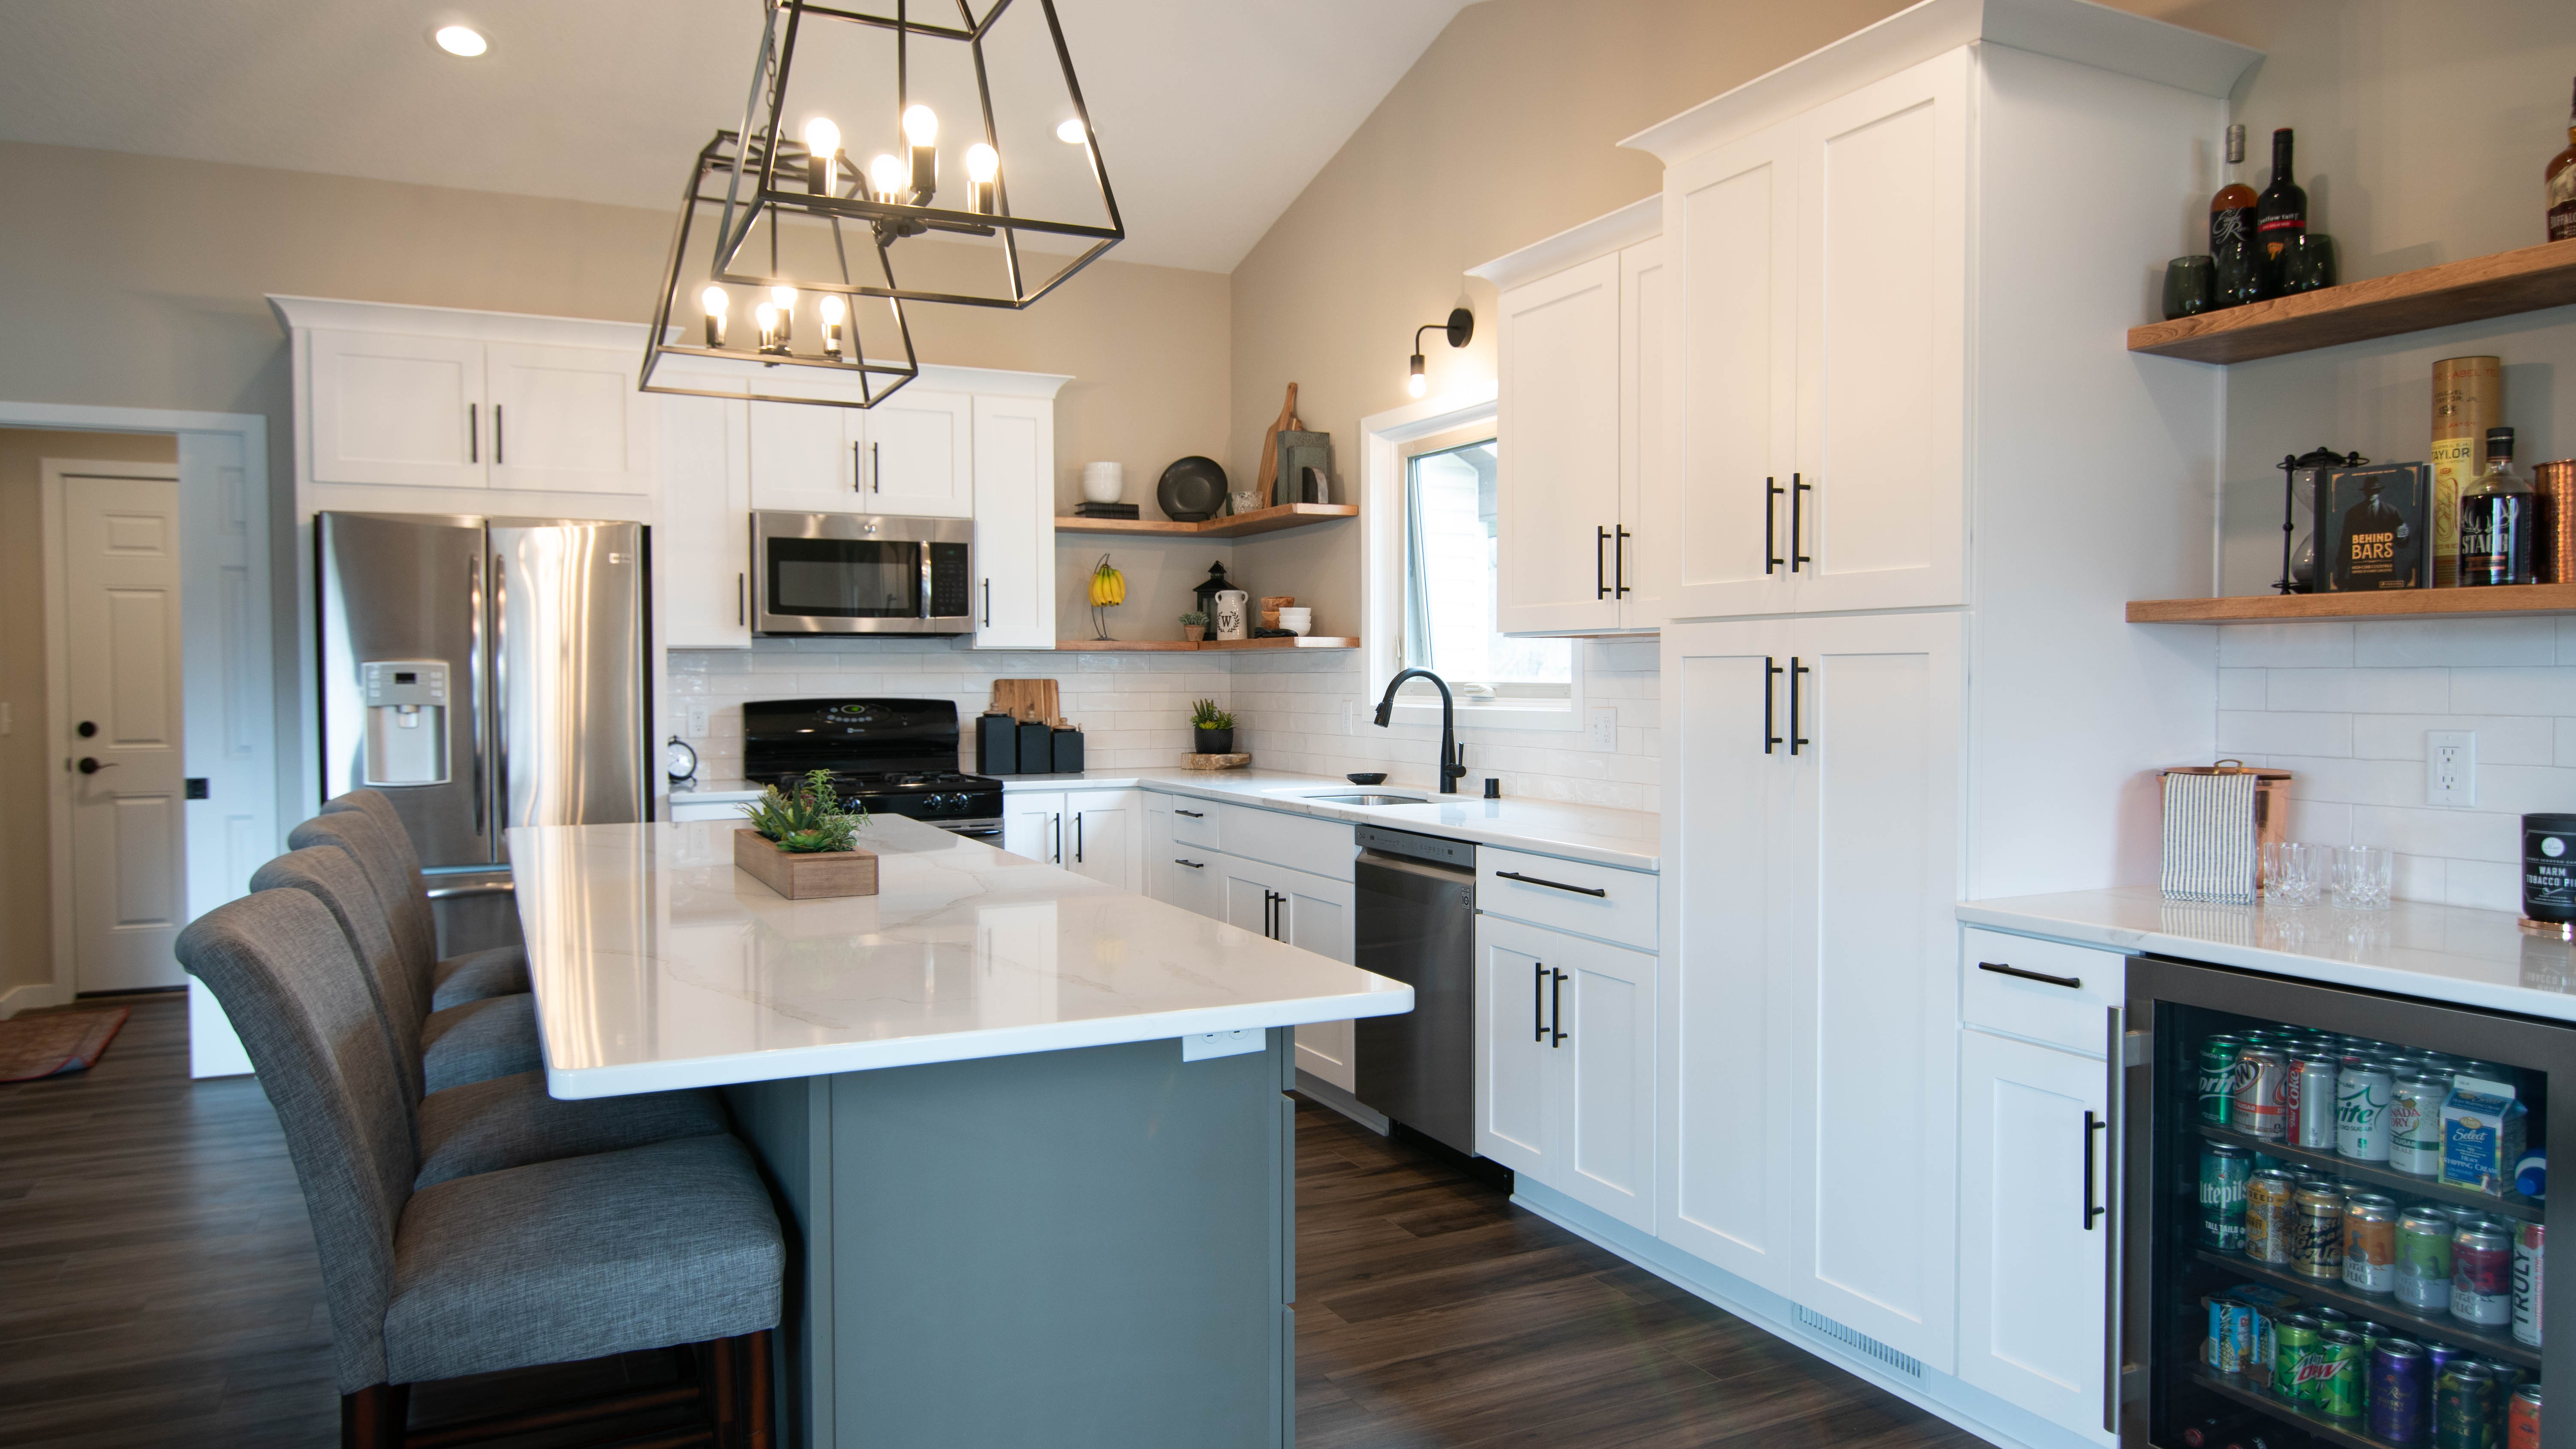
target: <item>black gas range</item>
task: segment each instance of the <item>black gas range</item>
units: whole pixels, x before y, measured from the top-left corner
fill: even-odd
[[[954,702],[929,699],[844,698],[745,702],[744,773],[753,785],[784,784],[820,769],[831,771],[835,789],[844,800],[863,802],[871,812],[907,816],[965,835],[999,837],[1004,799],[1001,780],[960,772],[960,728]]]

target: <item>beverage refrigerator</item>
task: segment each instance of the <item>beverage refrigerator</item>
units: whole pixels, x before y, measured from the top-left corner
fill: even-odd
[[[2576,1072],[2576,1025],[2146,956],[2128,960],[2119,1281],[2123,1374],[2118,1435],[2129,1449],[2576,1449],[2576,1387],[2561,1411],[2546,1406],[2560,1381],[2576,1386],[2576,1307],[2547,1307],[2545,1158],[2576,1151],[2549,1108],[2550,1084]]]
[[[631,823],[650,817],[650,753],[648,583],[645,530],[639,523],[323,512],[315,520],[321,711],[320,745],[324,795],[372,787],[392,799],[427,870],[490,870],[508,861],[505,831],[513,825]]]

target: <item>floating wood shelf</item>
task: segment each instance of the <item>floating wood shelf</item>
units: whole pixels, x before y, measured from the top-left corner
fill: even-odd
[[[2576,303],[2576,240],[2564,240],[2351,283],[2332,288],[2134,328],[2127,333],[2130,351],[2222,364],[2250,360]]]
[[[1230,650],[1324,649],[1354,649],[1360,646],[1358,638],[1339,636],[1303,636],[1283,638],[1259,638],[1236,641],[1210,641],[1195,643],[1179,640],[1111,640],[1071,639],[1059,640],[1056,647],[1060,651],[1099,652],[1183,652]]]
[[[2289,595],[2268,594],[2254,596],[2130,601],[2125,616],[2130,623],[2173,622],[2196,623],[2427,617],[2513,616],[2576,612],[2576,584],[2537,585]]]
[[[1060,516],[1055,519],[1056,532],[1171,537],[1204,537],[1227,538],[1259,534],[1358,516],[1357,505],[1287,504],[1260,509],[1246,514],[1220,516],[1193,523],[1146,519],[1128,520]]]

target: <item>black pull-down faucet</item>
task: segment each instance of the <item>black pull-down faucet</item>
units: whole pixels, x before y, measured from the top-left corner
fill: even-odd
[[[1457,781],[1466,775],[1462,748],[1456,745],[1454,738],[1454,703],[1449,686],[1440,676],[1426,669],[1407,668],[1396,675],[1390,682],[1376,710],[1374,723],[1381,728],[1389,727],[1396,693],[1408,679],[1423,678],[1438,688],[1442,701],[1442,720],[1439,753],[1439,793],[1457,794]]]

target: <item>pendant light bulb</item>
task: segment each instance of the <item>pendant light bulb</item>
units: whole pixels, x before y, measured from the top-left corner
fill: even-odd
[[[871,160],[869,170],[872,188],[876,192],[878,201],[891,202],[897,201],[909,177],[909,169],[903,162],[891,154],[880,154]]]
[[[904,110],[901,119],[902,129],[909,143],[917,148],[935,145],[939,122],[934,112],[925,105],[915,104]]]
[[[755,308],[755,321],[763,333],[772,333],[775,329],[778,315],[774,306],[763,302]]]
[[[1420,398],[1427,394],[1427,377],[1425,371],[1425,359],[1423,354],[1418,353],[1411,356],[1408,383],[1408,392],[1411,397]]]
[[[721,319],[727,314],[729,303],[728,295],[721,286],[709,285],[699,296],[705,314],[711,318]]]
[[[791,312],[797,295],[795,287],[782,285],[772,286],[770,293],[771,302],[782,315]]]
[[[837,326],[842,323],[846,315],[845,303],[838,294],[827,293],[820,299],[819,308],[821,319],[828,325]]]
[[[997,177],[999,161],[997,151],[990,145],[979,142],[969,148],[966,154],[966,164],[970,181],[980,185],[992,182]]]
[[[1060,141],[1072,145],[1081,145],[1087,141],[1087,131],[1082,121],[1078,118],[1069,118],[1059,124],[1055,134]]]
[[[832,195],[837,188],[836,161],[841,142],[837,126],[826,117],[816,116],[807,123],[804,136],[809,155],[808,166],[809,191],[821,195]]]

